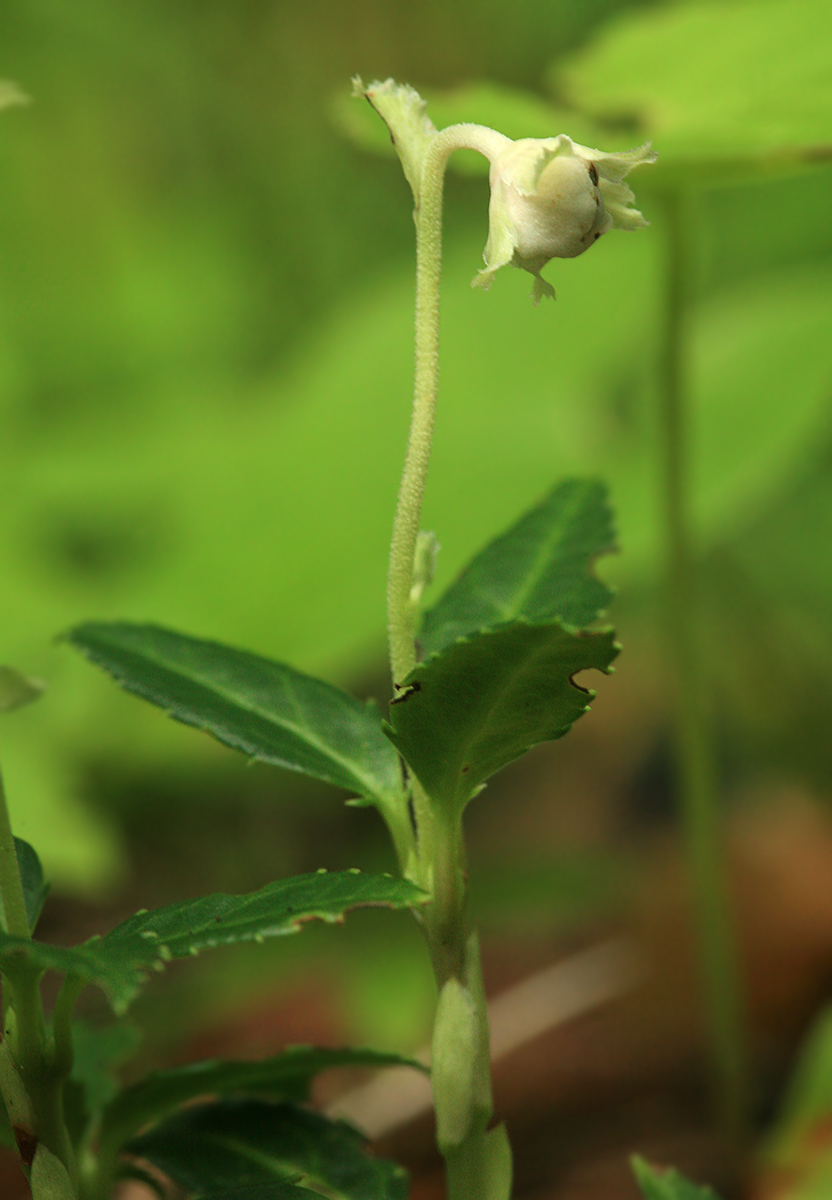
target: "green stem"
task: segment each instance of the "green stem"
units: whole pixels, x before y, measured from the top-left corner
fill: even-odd
[[[468,913],[464,845],[460,813],[445,822],[437,815],[433,878],[433,900],[426,914],[426,931],[439,994],[432,1046],[432,1079],[438,1143],[447,1165],[447,1200],[482,1200],[499,1194],[489,1176],[488,1125],[492,1115],[491,1076],[488,1021],[477,934],[471,930]]]
[[[490,1188],[486,1146],[487,1127],[491,1114],[490,1066],[487,1018],[477,939],[468,926],[461,813],[447,821],[414,777],[411,786],[418,841],[418,880],[430,888],[433,898],[423,921],[440,996],[434,1033],[434,1094],[440,1145],[448,1166],[448,1200],[484,1200],[495,1192]],[[401,686],[419,661],[415,639],[419,609],[413,602],[414,564],[433,434],[439,372],[439,322],[443,180],[448,157],[457,148],[475,149],[490,158],[508,143],[502,135],[479,125],[456,125],[435,135],[424,156],[418,189],[415,216],[417,245],[414,400],[409,438],[393,529],[387,595],[388,633],[393,686]]]
[[[31,1144],[43,1143],[65,1166],[71,1179],[75,1178],[74,1156],[63,1114],[63,1084],[71,1066],[71,1049],[69,1062],[56,1063],[55,1045],[47,1032],[40,991],[41,971],[22,955],[20,959],[3,971],[4,1038],[0,1087],[10,1117]],[[0,777],[0,890],[4,928],[9,934],[30,940],[30,933],[24,895],[4,789]]]
[[[746,1067],[738,964],[725,865],[722,830],[718,810],[718,788],[697,637],[696,608],[696,580],[688,504],[689,491],[687,449],[689,443],[684,382],[687,304],[690,287],[689,241],[691,220],[690,205],[681,193],[673,192],[663,196],[668,228],[666,310],[661,367],[661,427],[664,495],[663,502],[667,559],[667,627],[673,691],[673,717],[678,791],[692,882],[698,947],[715,1078],[717,1108],[722,1125],[733,1138],[741,1132],[745,1116]]]
[[[387,590],[387,615],[391,671],[394,684],[401,684],[417,662],[415,639],[417,612],[411,602],[416,547],[421,521],[422,505],[431,451],[439,373],[439,323],[442,235],[443,178],[449,156],[455,149],[470,148],[490,157],[509,140],[487,127],[465,124],[448,127],[435,136],[426,153],[421,174],[419,196],[415,213],[417,266],[416,273],[414,397],[410,430],[392,535]]]

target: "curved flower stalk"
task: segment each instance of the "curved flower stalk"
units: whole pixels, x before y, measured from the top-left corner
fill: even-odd
[[[610,153],[576,144],[565,133],[549,139],[523,139],[513,142],[491,160],[490,183],[489,235],[484,254],[486,266],[474,280],[474,285],[488,288],[497,270],[509,264],[525,269],[535,277],[532,296],[536,305],[544,295],[555,299],[555,290],[539,273],[552,258],[572,258],[581,254],[610,229],[632,230],[650,224],[632,204],[635,196],[623,178],[636,166],[655,161],[656,156],[649,143],[625,152]]]
[[[389,80],[365,85],[355,78],[354,94],[365,97],[385,122],[413,193],[417,252],[413,413],[392,538],[387,598],[391,671],[397,701],[408,698],[407,679],[419,660],[415,639],[422,591],[429,577],[435,541],[420,531],[422,502],[430,456],[439,372],[439,297],[441,264],[443,179],[447,160],[455,149],[474,149],[491,162],[491,196],[485,266],[472,283],[487,288],[498,268],[511,263],[534,274],[533,300],[555,293],[539,272],[553,257],[576,257],[611,228],[633,229],[648,223],[631,204],[634,195],[622,180],[633,167],[656,158],[648,145],[622,154],[608,154],[577,145],[568,136],[514,141],[493,129],[474,124],[457,124],[438,131],[427,116],[425,101],[411,88]],[[468,913],[462,811],[434,801],[414,773],[409,782],[417,842],[411,878],[432,895],[422,917],[439,993],[432,1045],[432,1078],[438,1142],[447,1164],[448,1200],[510,1200],[512,1155],[504,1127],[489,1128],[492,1113],[488,1027],[477,936]]]

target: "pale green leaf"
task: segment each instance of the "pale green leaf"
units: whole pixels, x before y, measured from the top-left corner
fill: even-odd
[[[660,156],[655,167],[639,176],[636,187],[657,187],[676,182],[732,182],[750,175],[786,171],[832,157],[832,7],[824,0],[748,0],[712,3],[685,4],[628,14],[605,28],[598,38],[553,71],[554,88],[595,119],[629,123],[634,144],[651,138]]]

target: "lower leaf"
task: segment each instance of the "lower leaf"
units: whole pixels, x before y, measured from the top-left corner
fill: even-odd
[[[155,1166],[179,1186],[207,1200],[227,1191],[233,1197],[236,1190],[302,1182],[307,1191],[319,1189],[331,1200],[407,1200],[408,1182],[405,1170],[388,1161],[373,1158],[365,1153],[363,1136],[352,1127],[293,1104],[227,1100],[186,1109],[127,1144],[126,1152]]]

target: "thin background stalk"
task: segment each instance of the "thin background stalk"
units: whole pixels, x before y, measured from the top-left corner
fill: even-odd
[[[719,792],[699,648],[696,614],[697,591],[689,507],[689,425],[685,384],[688,304],[691,290],[691,242],[695,215],[692,198],[674,190],[662,196],[667,228],[664,326],[660,362],[660,428],[662,469],[662,501],[667,555],[666,606],[667,638],[672,685],[672,712],[677,790],[691,877],[698,952],[715,1079],[717,1112],[724,1129],[733,1139],[744,1129],[746,1102],[746,1068],[739,969],[727,881],[718,797]]]

